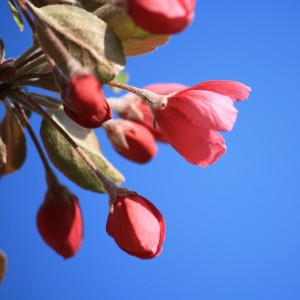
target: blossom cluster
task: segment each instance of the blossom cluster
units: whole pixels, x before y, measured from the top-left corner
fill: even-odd
[[[179,83],[154,83],[143,88],[138,88],[112,80],[111,74],[116,75],[119,66],[114,68],[105,55],[99,59],[103,74],[96,74],[82,63],[72,52],[73,46],[68,49],[59,39],[56,33],[58,26],[51,28],[60,12],[55,6],[54,14],[51,8],[41,9],[36,7],[44,6],[37,0],[32,0],[19,3],[22,11],[30,12],[35,18],[38,25],[36,31],[41,51],[49,64],[45,68],[50,72],[44,72],[43,77],[50,73],[56,84],[54,90],[62,95],[60,104],[66,116],[82,128],[93,129],[101,127],[105,132],[113,147],[120,155],[129,160],[141,164],[147,163],[156,155],[159,143],[169,144],[173,148],[189,163],[203,167],[213,164],[226,152],[226,145],[221,132],[231,131],[237,118],[237,110],[234,103],[248,98],[251,89],[242,83],[229,80],[209,80],[190,87]],[[154,204],[136,192],[121,188],[112,180],[108,178],[48,114],[41,109],[28,95],[24,95],[20,89],[16,89],[12,103],[16,108],[23,122],[27,122],[19,105],[29,102],[29,107],[40,114],[65,136],[66,140],[83,159],[99,180],[100,185],[109,196],[109,210],[106,227],[107,234],[112,237],[120,248],[129,254],[142,259],[149,259],[157,256],[161,253],[166,231],[164,218]],[[83,218],[78,199],[68,188],[59,183],[45,159],[41,149],[37,147],[45,167],[48,187],[44,200],[37,213],[37,226],[40,234],[46,243],[65,259],[75,255],[80,247],[84,236]],[[196,0],[126,0],[114,1],[86,1],[99,6],[95,11],[96,15],[100,14],[105,21],[108,16],[126,16],[125,21],[148,36],[176,34],[187,28],[193,20]],[[97,20],[82,9],[84,1],[74,0],[58,0],[54,3],[64,4],[63,9],[67,11],[65,1],[80,8],[72,10],[74,14],[88,15],[92,22],[100,22],[104,32],[112,29],[107,29],[105,22]],[[103,84],[127,90],[128,93],[118,98],[107,98],[103,90]],[[10,81],[2,81],[0,75],[0,101],[2,92],[11,89]],[[118,27],[110,36],[113,40],[116,49],[123,33],[118,35]],[[15,67],[15,72],[28,62],[29,58]],[[22,74],[20,78],[26,78],[34,75]],[[35,94],[30,95],[37,100],[42,101]],[[0,61],[0,67],[8,63]],[[43,0],[50,5],[51,0]],[[36,56],[40,53],[36,51],[32,56]],[[26,82],[37,84],[34,80]],[[119,116],[114,119],[113,112]],[[48,97],[47,101],[54,102]],[[114,29],[114,22],[110,25]]]

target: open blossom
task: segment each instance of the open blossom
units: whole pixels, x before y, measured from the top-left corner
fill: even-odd
[[[193,19],[194,15],[194,11],[196,0],[163,0],[165,1],[157,0],[127,0],[128,10],[129,14],[137,25],[150,32],[156,34],[172,34],[180,32],[184,29],[190,24]]]
[[[165,223],[163,217],[156,207],[151,202],[139,195],[130,195],[128,196],[117,196],[114,207],[110,212],[107,221],[106,228],[107,232],[115,241],[120,248],[129,254],[142,259],[150,259],[159,255],[162,250],[162,246],[165,236]]]
[[[130,105],[135,105],[135,109],[140,113],[141,117],[138,118],[136,115],[129,115],[127,110],[118,113],[121,118],[132,120],[141,124],[148,128],[152,133],[157,141],[162,142],[167,142],[167,141],[162,132],[158,124],[154,128],[154,119],[153,114],[149,106],[143,102],[141,98],[137,94],[129,93],[124,97],[124,101],[128,101]],[[187,86],[180,84],[173,83],[175,84],[153,84],[142,88],[151,91],[157,94],[164,95],[177,91],[182,90],[187,88]]]
[[[218,80],[204,82],[194,86],[177,92],[167,97],[167,102],[165,107],[154,111],[159,125],[169,143],[190,163],[204,167],[215,162],[220,157],[225,153],[226,149],[223,137],[217,131],[230,131],[234,125],[237,115],[237,111],[232,102],[247,99],[251,89],[245,85],[239,82]]]
[[[120,119],[112,122],[113,127],[106,129],[107,135],[111,142],[114,148],[119,154],[128,159],[134,162],[139,163],[147,163],[154,157],[157,152],[157,148],[153,134],[144,126],[135,122]]]
[[[76,196],[70,193],[66,187],[60,185],[53,188],[48,188],[45,199],[38,211],[37,218],[37,225],[39,232],[43,239],[49,246],[66,259],[74,256],[80,247],[83,237],[83,224],[81,210]]]
[[[105,98],[102,91],[102,88],[96,77],[93,75],[81,75],[71,77],[69,84],[68,90],[63,103],[65,113],[75,122],[83,127],[88,128],[95,128],[100,127],[102,123],[112,118],[112,111]]]

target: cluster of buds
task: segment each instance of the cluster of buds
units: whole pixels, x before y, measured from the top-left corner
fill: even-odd
[[[166,230],[164,219],[158,209],[148,200],[134,192],[118,188],[107,180],[108,185],[107,190],[110,195],[109,204],[109,213],[107,221],[106,230],[109,235],[113,237],[119,247],[130,255],[143,259],[150,259],[155,257],[161,253]],[[81,210],[79,204],[78,198],[73,194],[64,186],[59,183],[54,175],[48,170],[47,178],[48,188],[44,200],[37,213],[37,224],[38,230],[45,243],[60,255],[66,259],[73,257],[77,252],[82,244],[83,236],[83,219]]]
[[[102,126],[105,130],[116,151],[129,160],[139,163],[144,163],[150,160],[155,154],[157,150],[155,140],[168,143],[190,163],[204,167],[213,163],[226,152],[225,140],[217,131],[230,131],[236,119],[237,111],[232,102],[247,99],[250,88],[241,83],[232,81],[206,81],[190,88],[177,84],[154,84],[142,90],[130,87],[137,94],[131,93],[126,95],[117,102],[111,101],[111,106],[124,118],[106,121],[104,116]],[[142,196],[132,192],[120,193],[119,189],[110,183],[107,191],[110,195],[110,211],[107,222],[107,233],[112,236],[121,249],[132,255],[143,259],[152,258],[160,254],[165,235],[165,225],[163,217],[154,205]],[[52,189],[47,192],[45,202],[40,210],[38,217],[38,225],[41,233],[47,243],[66,258],[64,251],[71,256],[81,243],[82,231],[80,213],[75,213],[78,209],[76,197],[71,196],[66,190],[69,205],[53,200],[59,198]],[[82,89],[88,87],[75,80],[78,84],[72,85],[72,97],[80,101],[83,97],[83,105],[89,103],[88,99],[96,99],[99,90],[94,90],[94,95],[84,93]],[[102,105],[99,114],[106,115],[108,104],[104,99],[106,105]],[[87,106],[87,113],[82,109],[82,115],[89,123],[90,111]],[[65,227],[70,229],[70,236],[56,229]],[[47,231],[46,226],[53,226],[52,230]],[[155,122],[159,123],[157,127],[152,127]],[[149,96],[144,103],[145,95]],[[53,222],[57,218],[57,224]],[[71,243],[75,241],[76,246]],[[65,225],[60,224],[61,220]],[[57,217],[52,216],[57,213]],[[57,247],[57,243],[62,245]]]
[[[226,80],[215,80],[202,82],[191,87],[177,83],[157,83],[141,88],[133,87],[113,80],[125,64],[125,56],[143,54],[154,49],[142,48],[139,39],[141,34],[146,39],[164,38],[167,42],[169,35],[183,31],[193,20],[196,1],[192,0],[96,0],[86,1],[68,0],[19,1],[17,3],[30,24],[39,44],[30,55],[6,63],[2,61],[3,57],[0,42],[0,101],[10,97],[12,106],[17,110],[21,121],[26,125],[42,159],[46,171],[48,188],[44,200],[37,213],[37,226],[40,234],[46,243],[65,259],[75,255],[81,246],[83,235],[83,218],[77,197],[57,181],[39,145],[21,108],[24,106],[42,115],[65,139],[72,148],[70,156],[80,156],[108,195],[109,209],[106,230],[120,248],[129,254],[142,259],[150,259],[160,254],[165,237],[166,228],[163,216],[151,202],[137,193],[117,186],[76,143],[68,133],[39,104],[64,112],[69,122],[74,121],[83,131],[83,136],[88,136],[94,128],[102,128],[116,151],[126,159],[141,164],[149,162],[156,154],[158,149],[157,142],[169,144],[186,160],[192,164],[205,167],[214,163],[226,152],[224,137],[219,133],[230,131],[235,123],[238,111],[234,106],[234,102],[247,99],[251,88],[239,82]],[[19,87],[25,84],[44,87],[50,83],[42,80],[51,80],[51,90],[60,93],[62,99],[57,101],[43,95],[24,94]],[[104,84],[126,90],[128,93],[118,98],[106,98],[102,88]],[[6,150],[6,140],[0,136],[0,166],[6,164],[6,155],[11,152]],[[86,17],[89,23],[82,30],[73,18],[79,17],[79,23]],[[101,156],[100,164],[104,170],[110,164]],[[71,20],[62,18],[60,13],[72,12]],[[127,25],[120,29],[118,17]],[[99,35],[95,34],[95,28],[101,30]],[[38,67],[41,74],[32,71]],[[35,23],[29,16],[34,15]],[[94,38],[98,41],[91,46]],[[118,117],[113,118],[113,111]],[[128,46],[133,39],[134,43]]]

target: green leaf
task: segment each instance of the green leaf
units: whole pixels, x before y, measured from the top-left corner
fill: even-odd
[[[0,65],[4,59],[5,55],[5,47],[4,43],[2,39],[0,39]]]
[[[37,8],[31,5],[33,9],[53,31],[63,43],[74,57],[79,60],[82,64],[96,74],[100,81],[105,82],[112,80],[124,67],[125,63],[125,58],[121,42],[117,36],[108,26],[105,22],[101,20],[91,13],[77,7],[66,5],[49,5],[41,8]],[[38,34],[45,50],[55,61],[67,76],[68,74],[68,62],[64,60],[52,42],[38,25]]]
[[[20,168],[23,164],[26,158],[26,142],[24,133],[23,128],[20,122],[11,110],[7,110],[5,116],[0,125],[0,136],[6,146],[7,154],[6,163],[0,167],[0,177],[4,175],[13,173]]]
[[[43,120],[41,125],[40,134],[45,148],[53,164],[68,178],[82,188],[95,192],[104,193],[105,191],[99,181],[99,180],[79,155],[70,145],[60,133],[49,123],[45,120]],[[119,184],[124,181],[124,177],[103,155],[100,149],[98,140],[93,130],[84,128],[78,125],[67,117],[63,110],[48,109],[47,112],[75,141],[85,152],[89,157],[103,173],[117,184]]]
[[[125,56],[135,56],[145,54],[150,52],[154,50],[159,46],[161,46],[167,43],[171,36],[172,35],[153,35],[137,26],[136,26],[131,18],[126,12],[125,10],[109,4],[106,4],[95,11],[94,14],[109,24],[121,41],[123,46]]]
[[[8,3],[10,8],[13,15],[13,17],[21,32],[22,30],[23,32],[24,26],[24,25],[22,17],[20,13],[14,3],[13,0],[8,0]]]
[[[1,284],[4,278],[6,271],[7,265],[7,261],[6,256],[4,252],[0,250],[0,284]]]

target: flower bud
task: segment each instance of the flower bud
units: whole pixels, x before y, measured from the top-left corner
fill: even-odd
[[[101,86],[97,79],[94,75],[81,75],[77,76],[75,75],[70,78],[69,85],[63,104],[65,113],[75,122],[83,127],[88,128],[95,128],[100,127],[102,123],[112,118],[112,113],[111,109],[106,100],[103,94]]]
[[[113,207],[110,211],[107,221],[106,228],[107,233],[112,237],[120,248],[129,254],[142,259],[149,259],[158,256],[162,250],[162,246],[165,236],[165,223],[163,217],[156,207],[151,202],[139,195],[129,195],[127,196],[117,196]]]
[[[76,196],[71,193],[67,188],[61,185],[55,185],[57,186],[48,188],[44,201],[38,211],[37,218],[37,226],[40,234],[46,243],[54,250],[66,259],[75,255],[81,244],[83,237],[83,224],[81,210]]]
[[[111,142],[115,150],[121,155],[131,161],[138,163],[147,163],[154,157],[157,152],[157,148],[153,134],[145,127],[142,125],[132,121],[120,120],[116,120],[110,128],[106,129],[107,135]]]
[[[180,32],[184,29],[190,24],[193,19],[194,15],[194,9],[196,0],[163,0],[165,1],[157,0],[127,0],[128,12],[136,24],[145,30],[151,33],[156,34],[172,34]]]

